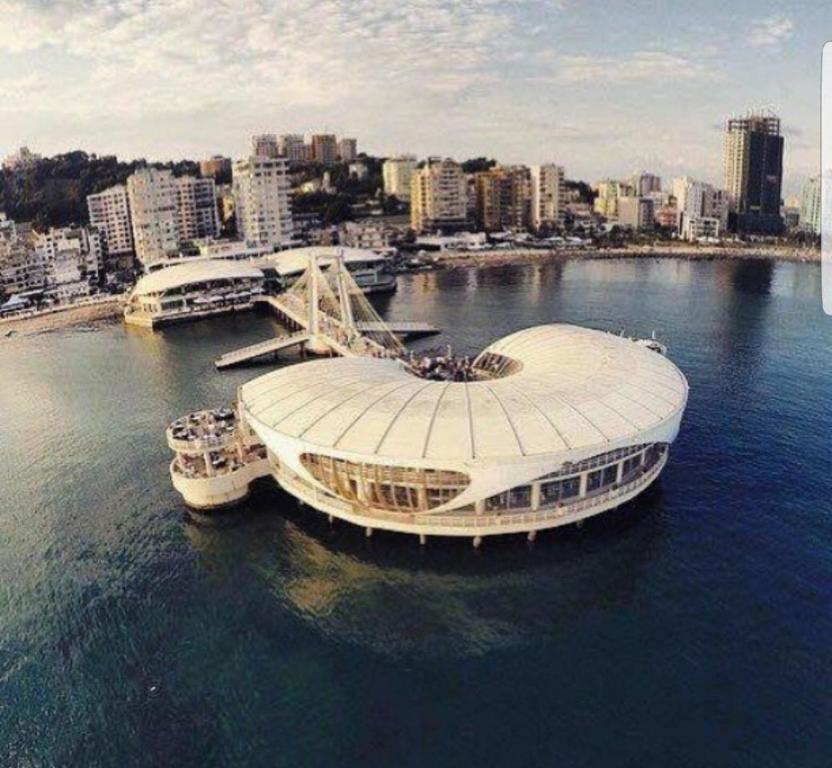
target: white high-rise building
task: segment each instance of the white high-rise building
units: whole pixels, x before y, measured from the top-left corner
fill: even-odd
[[[384,162],[382,169],[384,191],[386,195],[393,196],[403,202],[409,202],[411,197],[411,184],[413,172],[416,166],[416,157],[409,155],[389,158]]]
[[[281,157],[271,158],[253,156],[233,163],[233,190],[235,202],[235,213],[239,236],[248,242],[276,247],[289,245],[292,241],[293,229],[289,184],[287,173],[287,160]]]
[[[531,225],[535,230],[547,226],[556,226],[562,223],[565,210],[566,199],[565,190],[565,171],[563,166],[552,164],[545,164],[530,167],[531,182]]]
[[[727,225],[729,207],[727,193],[705,182],[698,181],[690,177],[681,177],[673,180],[672,184],[673,194],[676,199],[676,207],[678,214],[678,228],[682,238],[695,239],[706,232],[708,236],[718,237],[725,229]]]
[[[144,265],[160,260],[177,251],[180,245],[179,198],[177,181],[170,170],[161,170],[153,168],[144,168],[137,171],[128,178],[127,187],[135,250],[138,260]]]
[[[214,178],[201,178],[190,176],[176,178],[179,214],[179,234],[180,242],[191,241],[199,239],[216,237],[220,231]]]
[[[275,134],[259,134],[251,137],[251,154],[255,156],[259,156],[272,158],[277,157],[280,153],[278,138]]]
[[[116,185],[96,194],[88,195],[87,202],[90,225],[102,233],[108,256],[112,258],[128,257],[133,255],[133,239],[127,190],[124,185]]]
[[[815,176],[807,180],[801,191],[799,221],[800,228],[806,231],[819,235],[821,231],[821,176]]]

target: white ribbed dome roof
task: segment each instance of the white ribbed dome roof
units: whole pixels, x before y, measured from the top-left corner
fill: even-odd
[[[545,325],[517,332],[490,345],[486,351],[509,357],[520,364],[518,371],[502,378],[473,382],[428,381],[414,376],[398,361],[367,358],[336,358],[294,365],[260,377],[243,386],[241,398],[255,429],[260,426],[318,449],[364,456],[370,459],[395,458],[397,464],[423,460],[466,461],[495,458],[516,458],[603,448],[613,442],[638,441],[639,436],[679,417],[687,398],[688,384],[679,369],[665,357],[623,337],[569,325]]]

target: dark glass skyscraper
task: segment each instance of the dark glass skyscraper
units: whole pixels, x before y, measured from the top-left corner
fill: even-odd
[[[728,193],[731,209],[728,226],[739,233],[780,234],[784,228],[780,211],[784,140],[780,132],[780,119],[773,114],[752,113],[747,116],[729,119],[726,128],[724,148],[725,186]]]

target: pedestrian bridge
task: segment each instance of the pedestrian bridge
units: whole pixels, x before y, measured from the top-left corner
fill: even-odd
[[[345,267],[343,259],[339,257],[326,274],[320,269],[316,257],[312,255],[307,269],[289,290],[277,296],[258,296],[254,303],[268,305],[277,315],[281,322],[292,331],[289,335],[266,340],[222,355],[214,363],[219,370],[232,367],[297,346],[302,353],[345,356],[400,357],[404,351],[401,337],[436,334],[440,330],[425,322],[401,322],[387,323],[383,321]]]

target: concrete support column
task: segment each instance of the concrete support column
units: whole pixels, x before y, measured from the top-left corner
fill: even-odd
[[[585,472],[580,475],[580,483],[579,498],[585,496],[587,492],[587,477],[589,473]]]
[[[206,471],[207,476],[213,477],[215,473],[212,463],[211,465],[210,457],[208,452],[203,452],[203,458],[205,463]]]
[[[537,531],[536,530],[532,530],[528,532],[527,539],[530,543],[535,541],[537,533]]]
[[[472,542],[474,549],[479,549],[482,543],[482,536],[476,535],[478,536],[474,536]]]
[[[419,534],[419,541],[420,545],[424,546],[426,544],[427,538],[425,534]]]
[[[536,512],[539,508],[540,502],[540,483],[534,483],[531,488],[531,509]]]
[[[368,526],[365,530],[365,534],[366,538],[371,538],[373,534],[373,528],[369,527]]]

